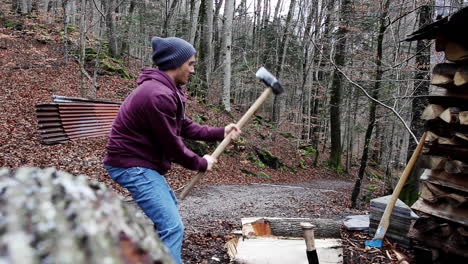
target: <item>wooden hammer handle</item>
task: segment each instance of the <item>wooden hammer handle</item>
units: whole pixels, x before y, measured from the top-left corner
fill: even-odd
[[[241,118],[237,123],[237,126],[241,129],[266,100],[272,92],[272,88],[268,87]],[[232,130],[217,147],[211,155],[213,157],[216,159],[220,156],[232,139]],[[204,174],[204,172],[199,172],[192,178],[189,184],[185,187],[181,193],[179,198],[183,200],[188,194],[193,187],[201,178]]]

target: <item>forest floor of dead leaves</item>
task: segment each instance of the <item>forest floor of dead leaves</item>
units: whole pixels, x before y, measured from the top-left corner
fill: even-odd
[[[0,167],[16,168],[22,166],[53,167],[75,174],[82,174],[104,183],[124,195],[128,194],[110,180],[102,164],[106,141],[105,137],[82,139],[56,145],[42,145],[39,140],[35,115],[35,104],[52,102],[51,95],[56,95],[80,97],[80,76],[78,64],[71,56],[65,63],[61,32],[62,24],[46,24],[35,19],[21,18],[11,16],[2,18],[0,24]],[[289,214],[284,211],[285,207],[277,206],[271,216],[283,213],[284,217],[301,216],[310,217],[325,216],[337,219],[346,215],[367,212],[349,209],[351,192],[356,166],[349,175],[340,175],[321,164],[317,167],[312,167],[313,155],[303,155],[296,147],[296,142],[267,127],[262,121],[256,121],[244,128],[243,139],[231,145],[219,160],[219,168],[207,174],[198,186],[198,191],[219,185],[284,184],[299,184],[320,181],[336,182],[332,191],[317,200],[307,200],[308,196],[292,197],[288,205],[294,212]],[[238,210],[217,214],[208,214],[198,218],[190,219],[184,244],[183,256],[186,263],[229,263],[223,244],[232,237],[231,231],[240,228],[240,218],[258,212]],[[370,238],[364,234],[343,231],[345,257],[346,263],[396,263],[395,255],[391,251],[397,246],[387,243],[385,248],[374,250],[364,248],[362,241]],[[240,118],[245,110],[235,106],[232,117],[219,110],[216,106],[201,104],[191,96],[188,101],[188,116],[198,120],[202,115],[208,125],[223,126]],[[118,101],[122,101],[136,85],[135,80],[122,78],[115,75],[99,75],[98,80],[100,88],[97,92],[97,98]],[[248,159],[257,148],[262,148],[281,158],[285,166],[279,171],[259,164]],[[182,188],[194,174],[176,165],[167,176],[168,181],[175,190]],[[126,63],[130,72],[137,75],[142,64],[137,61],[131,61]],[[244,173],[241,169],[258,173],[263,172],[270,177],[259,177]],[[187,208],[182,210],[182,214],[189,215],[196,208]],[[6,27],[6,18],[15,22],[13,26]],[[238,208],[249,209],[252,204],[244,203]],[[381,182],[367,182],[363,185],[379,185]],[[373,193],[374,197],[380,194],[378,187]],[[231,218],[221,217],[228,214],[233,214]],[[367,202],[363,201],[363,208],[367,209]],[[225,197],[224,203],[228,203],[230,197]],[[293,199],[301,199],[296,204]]]

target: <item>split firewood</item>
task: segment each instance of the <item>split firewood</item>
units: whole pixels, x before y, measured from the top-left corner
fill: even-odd
[[[452,160],[450,161],[446,161],[444,165],[444,170],[449,173],[454,174],[460,174],[460,173],[464,174],[468,174],[468,164],[467,164],[462,161],[456,160]]]
[[[441,115],[445,110],[441,105],[434,104],[430,104],[427,106],[426,107],[421,116],[421,119],[426,120],[430,120],[435,119]]]
[[[462,44],[455,42],[448,41],[445,46],[445,51],[444,49],[446,59],[453,62],[462,61],[468,59],[468,51]]]
[[[465,134],[457,132],[455,134],[456,137],[461,139],[467,142],[468,142],[468,134]]]
[[[432,75],[431,84],[436,85],[440,85],[444,86],[445,85],[452,84],[454,81],[454,76],[457,71],[458,67],[457,64],[453,63],[439,63],[433,68]]]
[[[464,191],[468,190],[468,181],[466,181],[466,175],[462,174],[451,174],[447,173],[444,169],[439,170],[435,170],[425,169],[423,173],[420,178],[421,181],[427,181],[433,183],[439,184],[439,185],[451,188],[458,190]]]
[[[395,254],[399,264],[409,264],[408,260],[407,262],[407,257],[402,253],[398,251],[393,249],[394,254]]]
[[[437,170],[444,169],[445,161],[446,163],[447,159],[446,157],[439,156],[423,155],[420,157],[421,163],[422,163],[424,168],[432,169],[433,170]]]
[[[428,131],[426,138],[426,142],[433,144],[435,143],[447,145],[457,145],[456,141],[455,140],[451,138],[441,137],[434,133],[430,131]]]
[[[453,81],[456,87],[457,86],[462,86],[468,83],[468,74],[467,72],[457,71],[454,76]]]
[[[457,144],[456,140],[452,139],[453,138],[439,137],[437,141],[439,143],[437,144],[448,145],[457,145]]]
[[[460,124],[463,125],[468,125],[468,111],[462,111],[464,112],[460,112],[459,115]]]
[[[426,201],[430,203],[447,203],[455,207],[465,207],[468,203],[468,197],[466,193],[451,189],[451,188],[444,187],[440,185],[431,183],[426,181],[422,181],[421,184],[422,186],[420,196],[422,198]]]
[[[447,137],[454,137],[458,133],[468,136],[468,127],[467,125],[455,124],[449,124],[439,118],[435,119],[425,121],[425,131],[430,131],[435,133],[440,136]],[[459,115],[459,118],[461,118],[461,115]]]
[[[459,114],[461,110],[459,108],[455,107],[449,107],[451,108],[447,108],[440,116],[441,119],[448,123],[459,123]]]
[[[457,160],[461,160],[463,161],[468,160],[468,148],[465,146],[454,145],[438,144],[433,144],[427,141],[423,148],[422,152],[427,155],[431,155],[448,157],[450,159]]]
[[[426,142],[433,142],[438,141],[436,140],[440,137],[434,133],[430,131],[428,131],[425,139]]]

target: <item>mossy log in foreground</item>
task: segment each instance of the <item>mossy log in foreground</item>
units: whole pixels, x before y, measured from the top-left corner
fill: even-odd
[[[68,173],[49,168],[45,169],[23,167],[12,171],[4,168],[0,168],[0,263],[124,263],[174,263],[167,250],[154,232],[153,225],[141,212],[131,205],[124,202],[114,193],[102,184],[88,182],[85,176],[74,176]]]

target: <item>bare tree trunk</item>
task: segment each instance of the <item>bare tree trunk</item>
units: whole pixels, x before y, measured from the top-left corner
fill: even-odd
[[[120,55],[118,48],[117,31],[116,27],[115,14],[116,4],[116,0],[106,0],[102,3],[106,6],[105,10],[107,31],[107,35],[109,43],[109,52],[112,57],[119,57]]]
[[[224,35],[223,45],[224,63],[224,74],[223,91],[223,95],[222,99],[223,105],[226,111],[231,112],[230,101],[231,74],[231,66],[232,34],[232,25],[234,8],[235,0],[226,0],[225,3],[224,16],[225,14],[224,31],[223,29]]]
[[[174,15],[176,8],[178,4],[179,0],[172,0],[172,3],[168,12],[167,15],[164,20],[163,31],[163,35],[164,37],[168,37],[169,36],[171,20]]]
[[[282,78],[284,67],[286,57],[286,53],[288,45],[291,23],[292,19],[294,15],[294,11],[296,0],[291,0],[287,17],[285,24],[284,31],[283,31],[281,43],[279,49],[280,56],[277,59],[275,73],[278,79]],[[285,95],[280,96],[282,97],[275,96],[273,106],[273,122],[278,124],[280,120],[282,105],[285,101]]]
[[[64,61],[66,65],[68,62],[68,20],[69,22],[68,15],[69,17],[67,6],[67,1],[69,0],[64,0],[62,1],[63,17],[63,24],[64,36],[63,34],[64,42]]]
[[[191,3],[191,22],[190,33],[189,42],[193,45],[195,45],[195,38],[197,30],[199,16],[199,12],[200,8],[201,0],[192,0]]]
[[[417,98],[413,98],[412,107],[411,130],[420,138],[424,132],[424,121],[420,117],[425,107],[428,103],[428,98],[416,97],[420,95],[425,95],[429,93],[430,75],[429,71],[430,67],[430,62],[431,50],[427,40],[418,40],[417,43],[416,48],[419,52],[416,57],[416,64],[419,68],[415,76],[414,90],[413,95]],[[400,199],[410,206],[418,199],[419,193],[419,177],[422,172],[420,168],[412,169],[412,172],[408,178],[407,182],[401,192]],[[432,22],[433,9],[428,5],[424,5],[419,10],[419,28]],[[410,140],[408,146],[408,153],[407,158],[411,157],[413,152],[416,147],[416,143]]]
[[[332,74],[332,81],[330,93],[330,128],[331,150],[330,157],[328,161],[329,165],[339,170],[342,168],[341,159],[342,152],[341,141],[341,116],[340,111],[342,83],[343,82],[341,74],[335,68]],[[338,31],[336,34],[337,43],[334,58],[335,64],[339,67],[343,67],[345,63],[346,43],[347,36],[346,35],[348,30],[346,29],[349,19],[351,4],[351,0],[343,0],[340,13],[340,23]]]
[[[133,23],[133,16],[136,5],[136,0],[131,0],[127,17],[127,20],[124,27],[124,31],[123,35],[125,36],[122,40],[122,45],[121,54],[122,54],[128,58],[129,56],[130,58],[131,51],[130,47],[131,39],[130,34],[131,36],[131,32],[130,28],[132,27]],[[99,35],[101,35],[101,26],[99,29]],[[98,20],[101,21],[101,19]]]
[[[87,95],[86,78],[84,64],[85,59],[86,39],[86,0],[81,0],[81,4],[80,29],[80,54],[79,63],[81,75],[81,95],[82,97],[86,97]]]
[[[24,15],[30,13],[31,10],[29,8],[30,4],[29,2],[31,1],[27,0],[18,0],[18,5],[20,8],[21,15],[22,14]]]
[[[40,15],[43,20],[49,22],[48,15],[48,8],[50,0],[41,0],[39,4],[38,5],[38,10]]]
[[[221,8],[223,4],[223,0],[219,0],[215,2],[215,7],[216,5],[215,12],[213,18],[213,31],[214,29],[213,36],[213,58],[214,62],[213,63],[213,68],[215,69],[219,67],[222,59],[222,48],[224,44],[222,42],[223,40],[220,35],[220,32],[222,32],[224,27],[220,28],[219,21],[219,16]],[[225,13],[224,16],[226,16]]]
[[[375,123],[376,107],[376,103],[373,101],[371,101],[369,109],[369,121],[368,126],[366,132],[364,145],[359,172],[353,190],[351,200],[352,204],[352,208],[356,208],[357,204],[357,199],[359,195],[362,182],[367,164],[368,159],[369,147],[370,141]],[[382,65],[383,47],[383,40],[386,29],[385,23],[387,18],[390,0],[386,0],[381,7],[381,13],[379,29],[379,34],[377,40],[377,54],[375,62],[376,66],[376,76],[374,86],[372,92],[372,98],[378,99],[379,90],[383,73]]]
[[[208,94],[210,90],[211,80],[211,76],[213,56],[212,42],[213,36],[213,0],[205,0],[205,19],[203,39],[204,52],[206,53],[204,55],[205,77],[206,90]],[[206,99],[209,97],[207,95]]]

